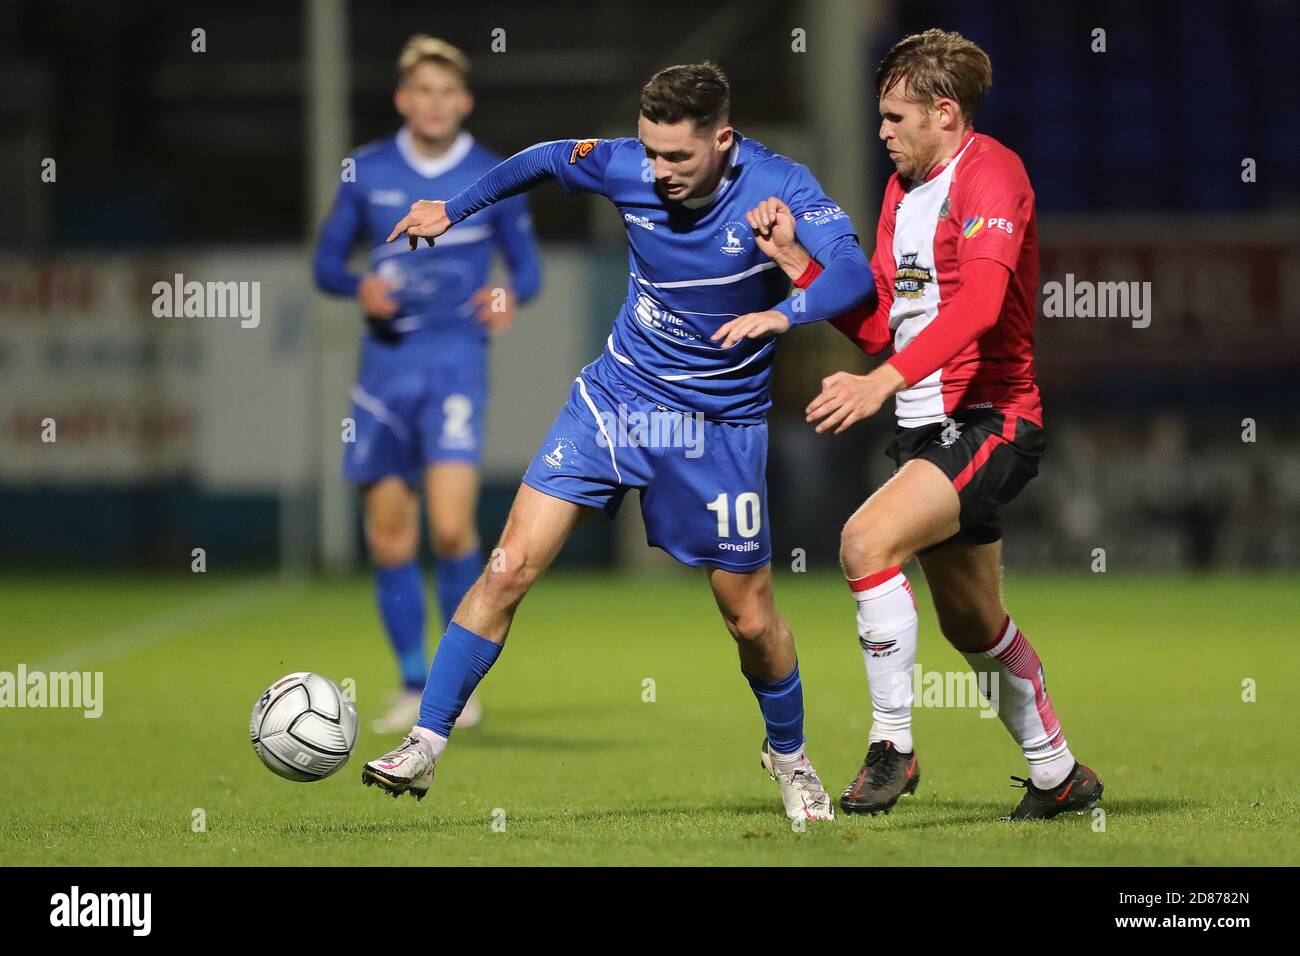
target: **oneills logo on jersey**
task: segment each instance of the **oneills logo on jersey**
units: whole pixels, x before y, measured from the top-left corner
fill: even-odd
[[[904,298],[919,298],[924,295],[925,284],[934,281],[933,271],[928,267],[917,264],[918,253],[910,253],[902,255],[897,268],[894,281],[895,292],[897,296]]]
[[[588,139],[576,143],[572,150],[568,163],[572,165],[576,164],[578,160],[584,158],[591,153],[599,141],[595,139]]]

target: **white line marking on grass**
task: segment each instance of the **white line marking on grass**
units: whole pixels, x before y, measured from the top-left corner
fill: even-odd
[[[28,665],[31,671],[57,671],[82,668],[88,661],[103,662],[139,652],[204,629],[249,615],[270,605],[303,594],[304,589],[274,578],[255,580],[224,588],[218,593],[182,603],[90,639],[48,658]]]

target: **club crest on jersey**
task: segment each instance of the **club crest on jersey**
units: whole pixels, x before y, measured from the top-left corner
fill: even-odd
[[[541,456],[544,464],[553,470],[558,470],[565,466],[566,462],[576,456],[577,449],[573,442],[566,438],[560,437],[555,440],[553,447]]]
[[[950,211],[950,197],[946,196],[942,204],[938,213],[938,219],[942,221],[947,219]]]
[[[740,255],[747,251],[745,240],[753,232],[747,224],[739,221],[731,221],[726,223],[719,229],[718,236],[722,241],[718,250],[727,255]]]
[[[962,234],[964,238],[970,239],[983,229],[985,222],[983,216],[975,215],[966,220],[963,224],[962,229]]]
[[[897,267],[894,282],[895,294],[900,297],[912,299],[921,298],[924,294],[926,284],[934,281],[933,271],[930,267],[918,264],[918,253],[908,253],[901,257]]]
[[[589,139],[578,142],[574,145],[568,163],[571,165],[575,165],[579,159],[584,158],[591,153],[599,141],[596,139]]]

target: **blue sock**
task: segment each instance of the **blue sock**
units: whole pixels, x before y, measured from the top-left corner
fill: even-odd
[[[782,754],[796,753],[803,745],[805,740],[803,730],[804,710],[800,675],[797,662],[794,668],[785,678],[775,681],[762,681],[745,675],[758,701],[767,728],[767,738],[773,750]]]
[[[444,623],[450,622],[465,595],[477,579],[483,567],[480,550],[476,548],[466,554],[456,558],[438,558],[436,565],[436,585],[439,603]]]
[[[398,661],[404,688],[418,690],[423,687],[426,667],[425,656],[425,598],[418,564],[413,561],[400,566],[377,569],[377,603],[391,644]]]
[[[502,646],[478,635],[452,622],[448,624],[446,632],[439,644],[424,687],[418,726],[431,730],[445,738],[450,736],[453,725],[473,690],[487,673],[501,652]]]

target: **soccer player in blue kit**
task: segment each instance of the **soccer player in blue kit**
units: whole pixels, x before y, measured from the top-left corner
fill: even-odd
[[[792,819],[831,820],[834,808],[804,751],[802,689],[792,633],[774,605],[765,477],[770,379],[777,335],[796,325],[840,315],[864,302],[874,291],[870,269],[847,215],[826,195],[806,168],[735,132],[729,124],[729,87],[723,71],[708,63],[662,69],[642,89],[637,138],[553,141],[525,149],[446,202],[417,202],[388,238],[446,242],[468,217],[552,177],[568,191],[602,193],[623,216],[629,244],[628,294],[600,357],[582,369],[561,412],[527,470],[493,559],[467,594],[436,651],[416,726],[397,749],[364,765],[362,780],[394,794],[426,795],[460,708],[499,655],[518,605],[579,523],[599,511],[613,514],[629,489],[638,489],[648,540],[688,566],[703,568],[767,727],[760,761],[780,787],[785,813]],[[824,270],[813,284],[788,297],[789,281],[769,255],[771,226],[756,210],[770,196],[784,201],[801,243]]]
[[[377,575],[377,604],[400,669],[403,689],[375,726],[377,732],[404,730],[417,718],[426,677],[424,590],[418,563],[420,505],[417,489],[423,485],[437,570],[437,597],[447,621],[475,580],[482,563],[475,523],[483,417],[487,399],[487,347],[490,334],[506,330],[516,302],[525,302],[538,292],[542,276],[525,198],[510,199],[470,219],[447,241],[416,251],[383,242],[412,200],[429,192],[451,194],[473,183],[501,160],[460,127],[474,104],[465,80],[470,64],[462,52],[440,39],[419,35],[407,42],[400,56],[395,106],[406,122],[396,135],[360,149],[351,159],[316,249],[313,274],[323,291],[358,299],[368,321],[358,375],[351,393],[355,440],[344,445],[343,474],[362,490],[367,544]],[[504,254],[514,288],[489,288],[488,273],[495,251]],[[363,277],[347,271],[348,253],[359,239],[370,249],[370,269]],[[459,718],[459,727],[476,724],[480,708],[474,699]]]

